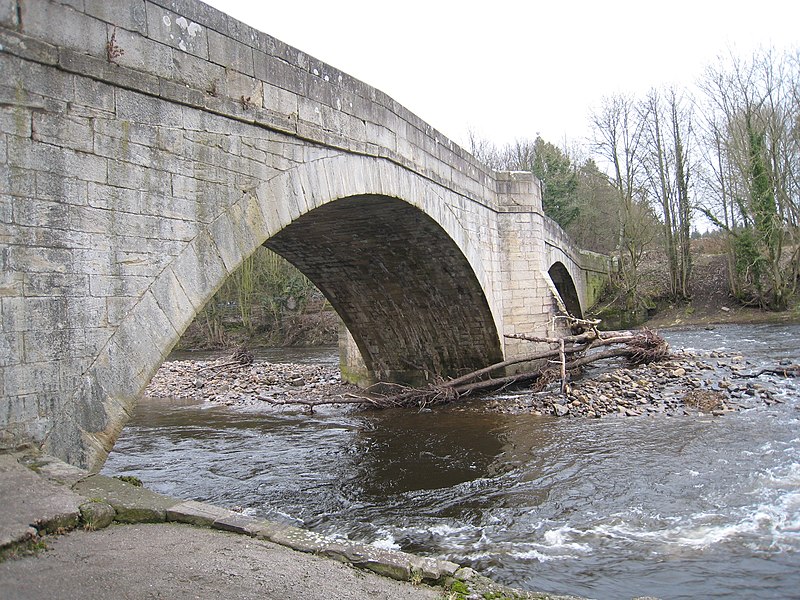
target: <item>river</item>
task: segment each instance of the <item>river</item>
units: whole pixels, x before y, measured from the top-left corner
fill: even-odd
[[[649,595],[664,598],[800,598],[800,380],[760,377],[760,384],[774,386],[781,402],[719,417],[704,416],[573,419],[487,413],[474,404],[421,412],[395,410],[363,412],[329,408],[310,414],[270,408],[237,408],[166,399],[144,399],[110,455],[103,473],[137,475],[148,487],[162,493],[238,508],[246,513],[303,526],[318,532],[449,559],[472,567],[502,583],[533,590],[606,599]],[[800,325],[757,325],[663,332],[673,347],[742,351],[754,362],[774,366],[780,359],[800,363]],[[270,360],[335,362],[333,350],[291,355],[270,352]]]

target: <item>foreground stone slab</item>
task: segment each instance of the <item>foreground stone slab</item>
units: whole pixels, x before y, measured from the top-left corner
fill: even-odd
[[[94,475],[76,484],[73,489],[90,500],[101,500],[111,505],[116,512],[115,520],[124,523],[144,523],[165,522],[167,510],[181,503],[181,500],[164,496],[143,488],[112,478],[101,475]]]
[[[215,521],[229,517],[233,512],[226,509],[212,505],[190,500],[182,502],[166,510],[166,517],[168,521],[184,523],[205,527],[212,527]]]
[[[421,557],[403,552],[378,548],[374,546],[330,538],[316,533],[290,526],[282,526],[271,531],[265,537],[278,544],[300,551],[318,554],[357,566],[394,579],[403,580],[411,580],[417,577],[430,582],[453,576],[460,567],[460,565],[447,561]]]
[[[79,507],[86,499],[69,489],[53,484],[18,462],[14,455],[0,455],[0,498],[2,502],[0,513],[0,547],[24,541],[33,537],[39,533],[53,533],[61,530],[74,528],[78,525],[80,517]]]

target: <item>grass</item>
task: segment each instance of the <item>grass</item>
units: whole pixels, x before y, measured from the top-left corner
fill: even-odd
[[[48,548],[45,538],[36,536],[25,541],[0,549],[0,563],[9,560],[19,559],[28,556],[34,556],[47,550]]]

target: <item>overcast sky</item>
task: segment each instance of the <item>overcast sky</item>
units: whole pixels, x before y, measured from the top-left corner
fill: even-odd
[[[375,0],[284,0],[280,2],[245,0],[204,0],[211,5],[387,93],[403,105],[459,144],[465,145],[468,130],[499,144],[539,135],[561,146],[565,139],[579,141],[589,135],[589,114],[604,96],[619,92],[643,94],[651,87],[692,84],[707,64],[730,52],[747,56],[759,47],[800,48],[800,0],[660,0],[551,0],[547,2],[499,0],[478,2],[441,0],[382,2]]]

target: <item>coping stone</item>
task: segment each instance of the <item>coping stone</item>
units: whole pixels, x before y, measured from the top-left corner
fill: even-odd
[[[67,488],[53,484],[20,463],[14,455],[4,454],[0,456],[0,498],[2,498],[2,510],[0,510],[0,547],[27,540],[39,533],[53,533],[63,529],[71,529],[78,525],[80,518],[79,507],[86,499]]]
[[[73,489],[77,492],[90,499],[99,499],[111,505],[116,511],[115,521],[123,523],[165,522],[167,510],[179,504],[181,500],[161,495],[141,487],[135,486],[115,478],[99,475],[93,475],[75,485]]]

